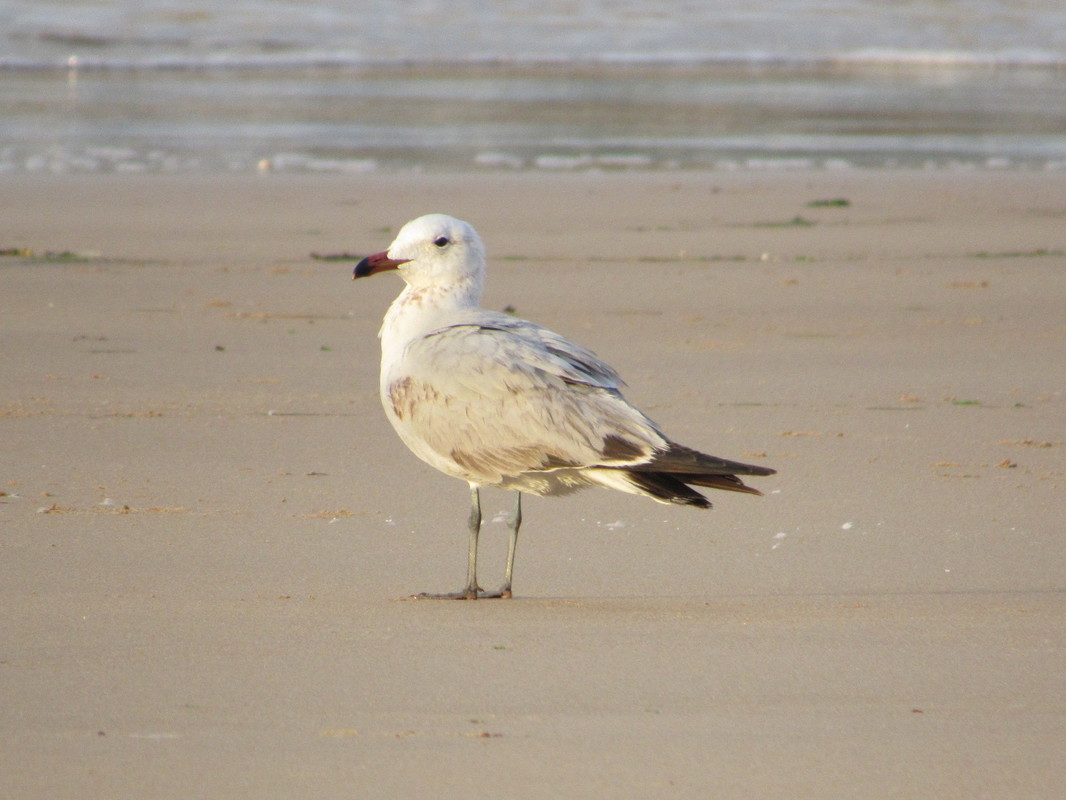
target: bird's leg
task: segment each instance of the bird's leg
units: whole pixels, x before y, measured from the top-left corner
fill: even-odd
[[[468,523],[469,534],[468,567],[467,586],[460,592],[440,594],[422,593],[413,597],[420,599],[477,599],[481,590],[477,583],[476,572],[478,543],[482,520],[479,493],[477,485],[471,485],[471,508]]]
[[[477,486],[471,486],[471,508],[468,522],[469,534],[468,569],[467,584],[463,593],[470,599],[476,599],[480,590],[476,579],[477,565],[477,553],[479,537],[482,521],[482,517],[480,503],[479,490]]]
[[[510,533],[504,583],[498,592],[485,596],[489,597],[508,598],[512,597],[512,582],[514,561],[518,535],[522,520],[521,501],[521,492],[516,491],[516,500],[513,514],[507,522]]]

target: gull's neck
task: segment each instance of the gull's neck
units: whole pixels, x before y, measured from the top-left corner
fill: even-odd
[[[400,352],[411,340],[449,323],[449,318],[461,311],[478,308],[482,292],[482,281],[480,275],[444,285],[433,283],[422,284],[408,283],[390,306],[385,316],[379,333],[382,343],[383,355]]]

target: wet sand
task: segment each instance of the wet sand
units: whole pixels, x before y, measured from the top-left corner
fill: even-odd
[[[1063,491],[1066,486],[1066,173],[832,172],[817,173],[174,177],[161,176],[3,177],[0,257],[0,600],[5,610],[0,628],[0,770],[7,795],[22,798],[327,797],[1058,798],[1066,794],[1066,614]],[[400,282],[388,275],[352,284],[351,265],[310,255],[381,250],[406,219],[441,210],[474,222],[490,249],[488,307],[506,307],[592,347],[627,378],[629,396],[679,441],[721,456],[773,465],[780,474],[755,481],[765,498],[719,493],[709,513],[604,491],[528,502],[512,601],[404,602],[410,592],[458,589],[465,574],[466,487],[419,463],[392,434],[377,403],[377,327]],[[508,496],[487,491],[483,584],[502,577]]]

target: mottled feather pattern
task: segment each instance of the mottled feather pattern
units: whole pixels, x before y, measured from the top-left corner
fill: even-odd
[[[575,383],[584,383],[605,388],[621,388],[625,384],[615,371],[591,351],[573,343],[558,334],[527,322],[491,312],[485,312],[475,321],[454,323],[427,334],[426,338],[441,336],[447,337],[452,331],[478,332],[487,335],[486,348],[502,348],[496,351],[500,358],[518,359]]]
[[[435,466],[450,460],[449,474],[476,482],[499,483],[508,474],[582,466],[639,463],[665,444],[665,439],[649,419],[628,404],[615,388],[588,383],[594,373],[602,383],[616,383],[585,356],[581,362],[573,362],[556,353],[544,358],[523,359],[524,353],[511,332],[482,326],[459,325],[436,331],[407,345],[402,378],[393,381],[385,391],[403,438],[417,439],[435,455]],[[417,405],[431,398],[433,402],[420,413]],[[488,370],[495,376],[492,381],[481,380]]]

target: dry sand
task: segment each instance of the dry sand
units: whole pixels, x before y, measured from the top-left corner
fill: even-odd
[[[1066,797],[1066,406],[1066,173],[815,173],[283,177],[2,177],[0,247],[34,251],[0,258],[0,603],[0,795],[13,798],[1047,798]],[[411,591],[457,589],[464,578],[466,487],[417,462],[390,431],[376,400],[377,325],[400,282],[387,276],[352,284],[350,263],[313,260],[309,254],[381,250],[404,220],[438,209],[473,221],[490,248],[489,307],[507,307],[593,347],[629,380],[629,396],[687,445],[776,467],[780,475],[755,481],[766,497],[717,494],[713,512],[666,506],[608,491],[529,501],[511,602],[402,602]],[[487,523],[484,584],[500,580],[505,526]],[[510,498],[488,492],[488,518]]]

